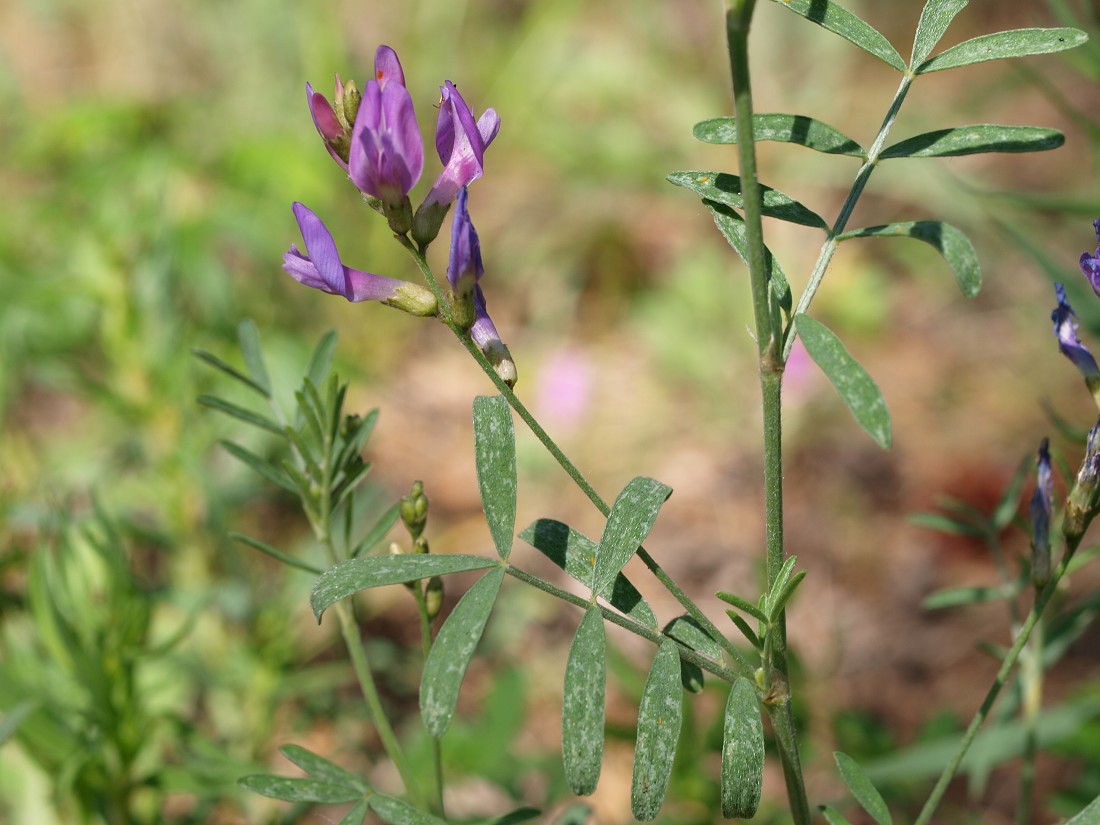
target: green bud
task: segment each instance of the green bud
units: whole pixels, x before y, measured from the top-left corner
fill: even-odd
[[[418,554],[426,554],[431,553],[427,539],[423,536],[419,536],[414,542],[413,547],[413,553]]]
[[[409,198],[405,196],[399,203],[384,203],[384,211],[391,229],[397,236],[405,236],[413,226],[413,215]]]
[[[397,288],[393,297],[382,301],[385,305],[393,307],[418,317],[430,317],[436,315],[438,307],[437,299],[431,290],[418,284],[406,283]]]
[[[443,605],[444,587],[441,577],[436,576],[429,579],[424,592],[425,606],[426,613],[429,621],[435,619],[439,614]]]
[[[412,235],[413,239],[421,250],[425,249],[438,235],[449,208],[449,204],[445,205],[434,202],[425,201],[417,210],[412,222]]]
[[[348,81],[343,87],[342,94],[338,96],[336,111],[338,117],[347,128],[349,133],[353,130],[355,120],[361,103],[362,95],[354,81]]]
[[[424,493],[422,481],[418,480],[413,483],[409,494],[401,499],[399,511],[402,521],[414,540],[420,538],[426,524],[429,502],[428,498]]]

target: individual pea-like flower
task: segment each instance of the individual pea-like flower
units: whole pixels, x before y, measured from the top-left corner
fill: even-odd
[[[1057,282],[1055,286],[1057,305],[1051,315],[1060,351],[1073,363],[1085,378],[1091,389],[1100,383],[1100,369],[1091,353],[1081,342],[1077,334],[1078,325],[1076,321],[1076,315],[1068,302],[1063,285]]]
[[[1100,508],[1100,428],[1100,420],[1089,432],[1084,456],[1072,488],[1067,498],[1062,528],[1069,550],[1075,548]]]
[[[343,264],[332,236],[317,215],[300,203],[294,203],[293,210],[304,240],[307,254],[301,253],[293,243],[284,255],[284,270],[304,285],[332,294],[341,295],[351,302],[375,300],[417,316],[430,316],[436,314],[437,302],[433,293],[423,286],[350,268]]]
[[[487,108],[476,122],[471,110],[451,81],[446,81],[441,90],[436,132],[436,149],[444,168],[418,210],[414,222],[413,237],[423,248],[436,237],[451,203],[458,197],[460,191],[484,174],[484,152],[499,133],[500,119],[494,108]]]
[[[1037,453],[1036,476],[1036,485],[1029,503],[1029,513],[1032,529],[1032,580],[1040,589],[1049,579],[1051,571],[1051,551],[1049,537],[1053,490],[1051,460],[1048,440],[1044,438]]]
[[[1083,272],[1089,281],[1095,293],[1100,297],[1100,246],[1094,254],[1082,253],[1080,260],[1080,266]],[[1098,243],[1100,243],[1100,219],[1093,222],[1094,229],[1097,235]]]
[[[347,172],[353,126],[362,96],[353,82],[343,83],[337,74],[335,81],[334,105],[307,83],[307,100],[314,124],[332,158]]]
[[[471,339],[486,357],[497,373],[509,386],[514,386],[517,376],[515,364],[487,312],[484,294],[479,283],[484,271],[479,239],[470,217],[467,204],[468,190],[463,186],[458,193],[452,228],[451,246],[447,274],[452,296],[452,319],[460,329],[467,330]]]

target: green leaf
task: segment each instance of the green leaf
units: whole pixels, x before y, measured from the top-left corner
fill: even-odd
[[[245,544],[289,566],[318,575],[323,571],[295,557],[283,552],[260,540],[239,532],[229,532],[228,537],[232,540]]]
[[[865,157],[865,150],[857,143],[836,129],[816,119],[801,115],[770,113],[766,114],[754,114],[752,118],[754,142],[775,141],[801,145],[823,153]],[[700,141],[713,144],[737,144],[737,137],[734,117],[719,117],[698,122],[693,128],[693,134]]]
[[[432,577],[493,567],[498,564],[495,560],[479,556],[456,554],[401,554],[402,555],[366,556],[342,561],[325,571],[314,585],[311,595],[311,605],[315,616],[319,619],[326,608],[339,600],[364,589],[427,579]]]
[[[920,240],[933,246],[941,253],[953,271],[958,285],[966,297],[975,297],[981,289],[981,273],[977,254],[971,242],[960,230],[949,224],[938,221],[916,221],[888,224],[851,230],[840,235],[836,240],[841,241],[859,237],[906,237]]]
[[[332,804],[359,800],[363,795],[361,791],[345,785],[316,780],[311,778],[285,777],[270,775],[249,775],[238,780],[238,784],[247,789],[264,796],[290,802],[311,802]]]
[[[826,805],[821,805],[819,808],[828,825],[853,825],[850,821],[837,811]]]
[[[0,719],[0,747],[16,733],[24,719],[40,707],[41,702],[28,699],[17,704],[4,714]]]
[[[1012,598],[1019,592],[1013,584],[1006,584],[996,587],[959,587],[943,589],[927,596],[921,603],[922,608],[926,610],[944,609],[973,604],[993,602]]]
[[[741,597],[734,594],[720,591],[716,593],[716,597],[766,624],[768,620],[767,614],[757,605]]]
[[[811,357],[827,376],[862,428],[883,448],[888,448],[892,440],[890,417],[884,400],[877,386],[868,374],[849,353],[834,333],[825,326],[804,314],[798,314],[795,319],[797,331]]]
[[[432,647],[423,669],[420,693],[421,715],[430,734],[438,740],[446,731],[452,719],[461,683],[499,591],[505,572],[503,568],[497,567],[478,580],[462,598],[442,626]]]
[[[910,66],[915,67],[922,64],[940,40],[955,16],[967,5],[968,0],[927,0],[918,23]]]
[[[356,557],[369,550],[379,542],[398,520],[400,513],[400,500],[386,510],[366,534],[358,542],[350,554],[352,558]]]
[[[563,523],[550,519],[539,519],[519,534],[519,537],[530,544],[546,556],[549,560],[576,580],[590,586],[595,562],[597,544],[590,539]],[[650,628],[657,629],[656,616],[637,590],[623,574],[618,573],[611,588],[601,591],[596,594],[605,599],[617,610]]]
[[[859,766],[852,758],[841,752],[836,752],[834,755],[841,777],[855,799],[878,825],[892,825],[892,820],[884,800]]]
[[[505,398],[498,396],[476,396],[473,407],[475,454],[478,483],[484,510],[493,541],[501,558],[507,561],[513,542],[517,501],[517,481],[515,436],[511,410]]]
[[[1088,41],[1088,35],[1083,31],[1073,28],[1029,28],[995,33],[973,38],[948,49],[919,65],[914,74],[921,74],[969,65],[990,60],[1020,57],[1058,52],[1076,47]]]
[[[339,825],[362,825],[369,811],[369,799],[362,799],[355,804],[340,821]]]
[[[912,137],[884,149],[879,159],[911,157],[950,157],[984,153],[1020,153],[1052,150],[1064,144],[1065,138],[1060,131],[1043,127],[980,124],[937,130]]]
[[[307,379],[315,387],[321,384],[330,367],[333,354],[338,338],[335,331],[330,330],[323,335],[311,356],[307,369]]]
[[[915,513],[906,518],[912,524],[951,535],[962,535],[980,538],[987,538],[988,534],[986,530],[979,526],[967,523],[936,513]]]
[[[1064,825],[1100,825],[1100,796],[1097,796],[1089,805],[1076,815],[1064,823]]]
[[[270,378],[265,362],[257,328],[254,322],[250,319],[243,319],[238,326],[238,339],[249,374],[253,381],[265,391],[266,396],[270,398],[272,393]]]
[[[769,607],[771,615],[771,621],[774,625],[778,620],[781,612],[785,607],[793,596],[795,591],[807,574],[807,570],[801,570],[792,578],[784,584],[783,588],[776,593],[773,597],[769,599]]]
[[[740,677],[735,682],[729,695],[725,710],[722,757],[721,801],[723,816],[727,818],[750,818],[755,815],[761,797],[764,763],[764,737],[759,704],[755,689],[748,679]]]
[[[585,825],[591,813],[591,807],[583,803],[579,803],[569,807],[554,821],[553,825]]]
[[[681,171],[668,174],[667,180],[675,185],[689,189],[705,199],[740,209],[744,206],[740,176],[723,173],[700,171]],[[828,230],[828,224],[818,215],[786,194],[761,184],[762,215],[798,224]]]
[[[538,817],[543,812],[539,809],[530,807],[522,807],[509,812],[500,816],[487,820],[482,821],[479,825],[515,825]]]
[[[572,644],[565,672],[562,719],[563,761],[566,778],[573,793],[577,795],[590,795],[596,788],[601,770],[604,745],[604,733],[606,690],[606,640],[602,613],[595,604],[586,610]]]
[[[660,645],[646,681],[639,709],[632,783],[631,805],[635,818],[644,822],[655,818],[663,802],[672,770],[682,722],[682,692],[680,676],[680,662],[677,643],[665,638]]]
[[[710,210],[716,225],[727,241],[747,265],[748,259],[748,249],[747,232],[744,219],[729,207],[709,200],[704,200],[704,204]],[[765,245],[765,266],[768,273],[769,284],[780,306],[789,314],[793,305],[792,296],[789,283],[781,267],[775,259],[770,250]]]
[[[635,477],[622,490],[611,508],[595,556],[592,584],[592,590],[598,594],[611,587],[617,574],[636,552],[649,533],[663,504],[673,492],[671,488],[653,479],[645,477]]]
[[[257,473],[276,485],[296,495],[300,493],[299,489],[283,471],[275,467],[271,463],[244,447],[228,440],[220,440],[219,444],[236,458],[249,466]]]
[[[716,662],[722,662],[723,654],[721,646],[692,618],[685,614],[670,621],[663,630],[663,634],[687,647]],[[704,672],[698,665],[681,659],[681,682],[684,688],[693,693],[700,693],[704,686]]]
[[[899,71],[904,71],[906,67],[897,51],[884,36],[860,18],[830,0],[775,0],[782,6],[855,44]]]
[[[253,426],[260,428],[284,437],[283,427],[273,420],[267,417],[217,397],[204,394],[197,397],[196,400],[199,404],[219,411]]]
[[[211,353],[194,347],[191,351],[196,357],[258,393],[266,398],[270,397],[268,392],[265,388],[224,361]]]
[[[726,614],[754,648],[761,651],[763,646],[761,641],[756,633],[743,618],[732,610],[726,610]]]
[[[289,744],[281,746],[279,750],[285,757],[314,778],[328,783],[347,786],[355,789],[361,793],[367,793],[371,788],[363,779],[328,760],[306,749],[296,745]]]
[[[383,794],[376,793],[369,798],[370,808],[385,822],[391,825],[447,825],[446,821],[422,812],[405,802]]]

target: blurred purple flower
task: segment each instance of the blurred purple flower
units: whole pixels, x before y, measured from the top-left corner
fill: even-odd
[[[1089,281],[1095,293],[1100,297],[1100,248],[1098,248],[1094,254],[1082,253],[1080,260],[1080,266],[1083,272]],[[1099,243],[1100,241],[1100,218],[1092,223]]]
[[[293,210],[303,237],[308,255],[302,254],[293,243],[284,255],[284,270],[302,284],[332,294],[341,295],[351,302],[377,300],[415,315],[428,316],[435,314],[437,303],[433,293],[422,286],[350,268],[343,265],[333,238],[321,220],[310,210],[301,203],[294,203]]]
[[[593,374],[593,363],[581,350],[565,349],[552,354],[542,365],[538,379],[539,383],[536,399],[539,418],[546,420],[560,430],[572,430],[582,422],[590,404],[592,394]]]
[[[515,364],[487,312],[484,294],[479,284],[484,271],[479,239],[470,217],[467,205],[468,191],[463,186],[458,193],[452,228],[451,246],[447,274],[453,297],[452,313],[455,324],[469,333],[471,339],[488,359],[498,373],[511,387],[516,379]]]
[[[1048,439],[1043,439],[1037,455],[1036,485],[1029,503],[1029,513],[1032,529],[1032,578],[1041,588],[1050,577],[1050,545],[1049,536],[1053,488],[1051,462]]]
[[[1100,369],[1091,353],[1081,342],[1077,334],[1076,316],[1066,297],[1065,290],[1061,283],[1056,283],[1055,287],[1058,304],[1051,314],[1060,351],[1073,363],[1090,384],[1100,378]]]

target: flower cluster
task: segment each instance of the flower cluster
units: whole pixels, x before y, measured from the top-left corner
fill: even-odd
[[[374,207],[384,215],[396,236],[411,250],[410,233],[421,255],[437,235],[452,204],[457,201],[448,271],[451,309],[442,317],[469,335],[509,385],[515,382],[515,367],[485,308],[485,297],[478,282],[484,271],[478,239],[469,215],[467,186],[483,175],[485,151],[499,133],[500,117],[489,107],[477,120],[451,80],[441,85],[435,144],[443,168],[415,215],[408,195],[420,179],[424,165],[424,148],[413,104],[400,61],[392,48],[382,45],[375,54],[375,75],[361,90],[337,76],[333,104],[307,84],[307,102],[315,126],[332,158]],[[418,285],[343,266],[332,236],[318,216],[299,202],[292,207],[306,247],[303,253],[293,244],[284,256],[284,270],[302,284],[355,301],[377,300],[415,315],[428,316],[439,313],[436,292]]]

